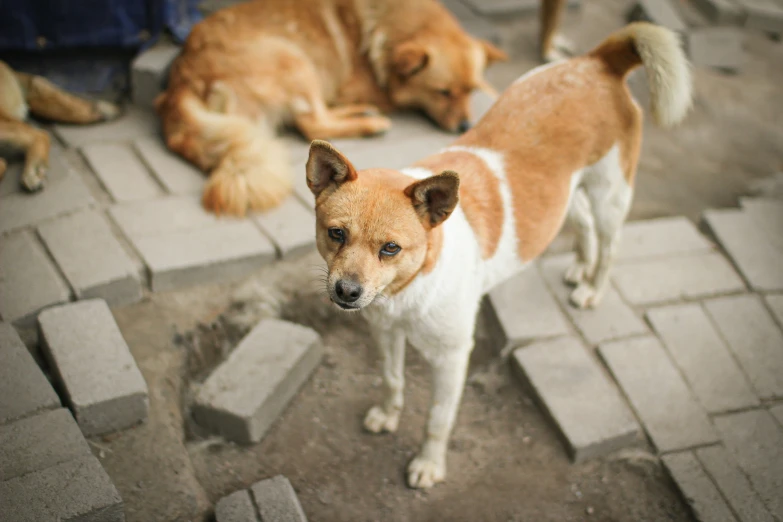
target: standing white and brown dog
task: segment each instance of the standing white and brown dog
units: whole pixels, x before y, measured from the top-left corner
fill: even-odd
[[[407,467],[410,487],[428,488],[445,479],[447,444],[460,401],[473,342],[476,315],[483,294],[524,267],[544,251],[567,217],[578,230],[577,262],[565,273],[565,281],[575,285],[570,301],[577,307],[596,307],[605,291],[618,236],[631,203],[642,134],[642,111],[624,83],[629,72],[642,64],[647,70],[654,121],[667,127],[681,121],[692,104],[690,68],[674,33],[659,26],[637,22],[615,33],[587,55],[536,68],[509,87],[477,125],[449,147],[401,171],[377,168],[357,172],[348,160],[325,141],[313,141],[307,166],[307,184],[316,196],[317,246],[328,265],[328,291],[332,301],[343,310],[364,310],[382,357],[386,396],[382,403],[369,409],[363,424],[371,432],[395,431],[403,405],[404,357],[406,341],[419,350],[432,366],[434,386],[423,448]]]

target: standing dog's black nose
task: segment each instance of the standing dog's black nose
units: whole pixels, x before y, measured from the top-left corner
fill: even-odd
[[[458,127],[458,131],[459,133],[463,133],[470,129],[471,127],[471,122],[466,119],[460,122]]]
[[[352,303],[359,299],[363,292],[363,289],[361,285],[353,281],[340,279],[335,285],[335,292],[341,300],[347,303]]]

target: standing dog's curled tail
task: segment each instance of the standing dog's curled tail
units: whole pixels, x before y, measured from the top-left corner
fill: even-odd
[[[589,54],[604,61],[608,66],[623,76],[640,65],[645,66],[651,98],[651,110],[654,121],[661,126],[668,127],[678,124],[686,115],[692,104],[692,83],[690,67],[677,34],[664,27],[644,22],[630,24],[611,35]]]

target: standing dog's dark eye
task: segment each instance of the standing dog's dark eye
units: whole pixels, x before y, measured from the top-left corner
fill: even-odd
[[[380,253],[385,256],[393,256],[397,254],[402,248],[393,242],[388,242],[390,243],[385,244],[381,250]]]
[[[343,229],[337,228],[331,228],[328,230],[328,234],[331,239],[342,244],[345,240],[345,233]]]

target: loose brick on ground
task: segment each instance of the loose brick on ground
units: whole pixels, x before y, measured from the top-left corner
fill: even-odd
[[[669,454],[662,457],[662,461],[679,488],[686,501],[691,508],[696,518],[701,522],[729,522],[737,520],[715,485],[710,479],[692,452],[686,452]]]
[[[123,502],[118,492],[99,462],[94,456],[90,455],[61,463],[43,470],[0,482],[0,511],[9,521],[20,522],[38,522],[54,520],[80,522],[84,521],[121,522],[125,520]]]
[[[694,6],[700,10],[709,20],[717,25],[723,25],[730,24],[739,25],[744,23],[746,13],[739,3],[735,0],[692,0]]]
[[[783,256],[783,201],[770,198],[749,198],[740,198],[740,203],[745,213],[750,216],[755,224],[762,232],[766,238],[777,250]]]
[[[0,425],[20,419],[43,411],[60,407],[60,401],[51,385],[42,372],[12,326],[7,323],[0,323],[0,388]]]
[[[271,478],[256,483],[250,488],[261,517],[261,521],[290,522],[308,522],[294,490],[288,479],[281,475]]]
[[[303,252],[311,250],[315,244],[315,217],[304,205],[301,201],[294,197],[289,197],[278,207],[269,211],[255,215],[253,219],[272,240],[276,246],[281,257],[286,258],[293,257]]]
[[[664,453],[717,442],[718,438],[705,412],[696,401],[680,375],[669,359],[657,338],[651,337],[640,337],[602,344],[599,348],[601,356],[624,391],[658,451]]]
[[[138,140],[133,144],[144,161],[158,180],[170,194],[183,194],[200,193],[204,186],[207,174],[203,173],[180,157],[168,150],[160,137],[151,137]]]
[[[128,202],[114,205],[109,209],[109,213],[113,219],[129,238],[133,239],[202,229],[210,227],[222,222],[239,222],[231,219],[220,219],[213,213],[207,211],[201,206],[199,195],[181,195],[143,201]]]
[[[249,490],[239,490],[220,499],[215,506],[215,516],[216,522],[256,522],[258,518],[255,507],[251,498],[251,494]]]
[[[513,360],[517,369],[555,423],[562,438],[566,441],[571,457],[577,462],[602,455],[629,445],[633,444],[639,431],[639,426],[618,391],[576,338],[565,337],[547,341],[537,342],[529,346],[515,350]]]
[[[627,261],[681,255],[709,253],[716,249],[704,236],[700,234],[695,226],[685,217],[668,217],[664,218],[638,221],[627,223],[622,229],[620,243],[616,257],[617,261]]]
[[[161,195],[162,191],[131,147],[123,144],[99,143],[82,147],[83,154],[102,183],[114,200],[118,202],[149,199]]]
[[[620,292],[630,303],[638,305],[650,305],[684,299],[692,299],[742,291],[745,286],[728,261],[716,252],[711,254],[687,256],[619,264],[612,267],[611,276]]]
[[[69,411],[63,408],[47,411],[0,427],[0,482],[29,473],[36,472],[72,459],[92,455],[90,449],[79,428]]]
[[[260,441],[269,427],[281,413],[320,362],[323,352],[318,334],[309,328],[279,320],[263,320],[245,337],[227,359],[213,372],[196,393],[193,415],[198,423],[230,440],[241,443],[248,443]]]
[[[94,210],[85,210],[39,226],[39,232],[44,242],[79,299],[99,297],[105,299],[111,306],[132,303],[141,299],[142,294],[139,276],[133,263],[112,232],[105,218]]]
[[[157,136],[159,128],[159,123],[156,115],[152,110],[133,106],[129,106],[121,117],[109,122],[89,125],[54,124],[54,132],[70,147],[81,147],[93,143],[121,142],[149,136]]]
[[[738,210],[728,209],[726,210],[711,210],[704,213],[704,219],[718,239],[742,274],[754,289],[764,291],[783,290],[783,272],[780,268],[779,262],[781,253],[769,241],[765,232],[756,225],[751,214]]]
[[[737,0],[747,12],[745,23],[745,27],[780,35],[779,34],[783,33],[783,5],[773,0]]]
[[[52,370],[65,393],[67,400],[82,431],[86,437],[124,429],[145,420],[148,412],[148,392],[146,383],[133,358],[112,314],[105,301],[94,299],[48,309],[39,315],[42,348]]]
[[[705,309],[745,372],[759,397],[764,399],[783,398],[783,333],[777,326],[757,295],[744,295],[710,300],[704,302]]]
[[[154,100],[163,87],[171,63],[180,51],[179,47],[167,42],[162,42],[144,51],[136,56],[131,65],[131,92],[134,105],[152,108]]]
[[[718,413],[750,407],[758,405],[759,401],[742,371],[733,358],[730,351],[699,304],[685,304],[653,309],[647,312],[647,317],[662,340],[673,360],[683,373],[691,388],[705,409],[711,413]]]
[[[770,513],[779,519],[783,519],[783,497],[780,493],[783,488],[783,430],[766,410],[753,410],[745,412],[716,417],[715,424],[725,444],[749,479],[753,488],[759,495]]]
[[[41,245],[29,232],[25,231],[14,235],[3,237],[0,243],[0,315],[4,321],[24,326],[34,324],[35,317],[40,310],[56,304],[67,302],[70,297],[70,291],[67,284],[63,281]]]

